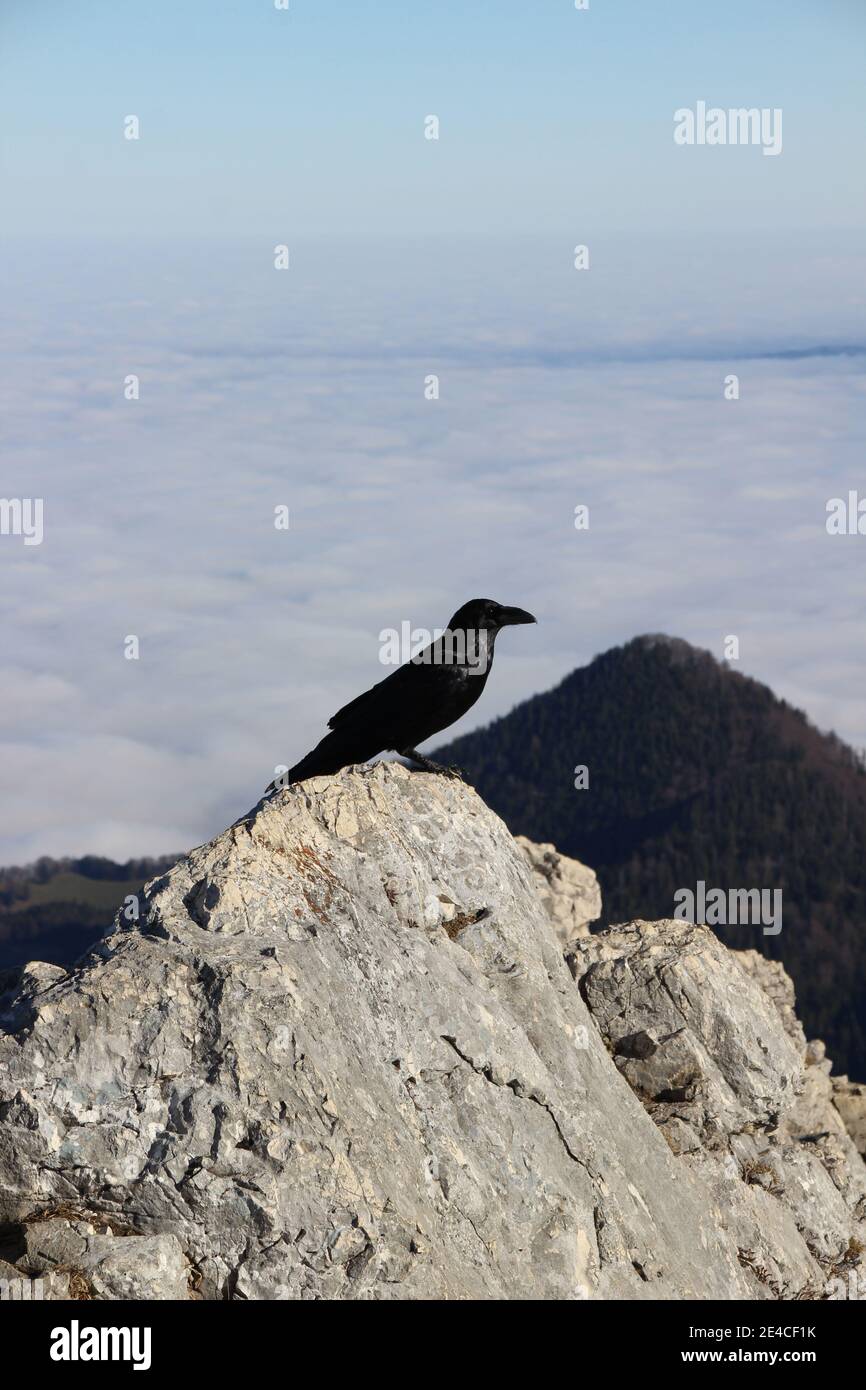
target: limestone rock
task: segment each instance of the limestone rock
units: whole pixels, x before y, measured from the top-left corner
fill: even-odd
[[[51,1216],[24,1224],[25,1251],[19,1262],[21,1268],[33,1275],[58,1271],[77,1278],[89,1298],[125,1300],[184,1299],[190,1295],[189,1270],[178,1240],[172,1235],[141,1236],[104,1227],[98,1231],[90,1221]]]
[[[833,1103],[841,1118],[847,1131],[861,1155],[866,1156],[866,1086],[852,1082],[845,1076],[831,1078]]]
[[[344,772],[282,791],[146,887],[137,924],[123,922],[66,976],[32,965],[3,1003],[0,1039],[0,1257],[24,1272],[79,1281],[97,1298],[378,1299],[441,1298],[765,1298],[814,1284],[852,1255],[857,1181],[810,1145],[784,1135],[780,1118],[802,1078],[802,1057],[769,998],[724,949],[688,923],[621,929],[575,945],[584,968],[577,988],[525,853],[470,787],[391,764]]]
[[[802,1052],[807,1046],[804,1032],[795,1011],[795,994],[793,982],[780,962],[768,959],[754,949],[736,951],[735,958],[739,964],[756,982],[771,1001],[779,1014],[785,1031],[792,1040],[798,1051]],[[822,1048],[823,1044],[813,1045]]]
[[[536,876],[536,886],[562,947],[566,950],[576,938],[589,936],[589,924],[601,917],[602,905],[600,887],[594,871],[575,860],[559,853],[552,844],[537,844],[523,836],[516,836],[515,840],[524,856],[526,862]]]
[[[819,1054],[810,1053],[793,1010],[793,989],[781,966],[749,952],[730,952],[707,928],[680,921],[630,923],[577,943],[572,964],[580,988],[615,1063],[686,1169],[700,1175],[719,1204],[744,1266],[759,1286],[780,1298],[817,1297],[860,1262],[866,1243],[866,1170],[832,1103],[832,1086]]]

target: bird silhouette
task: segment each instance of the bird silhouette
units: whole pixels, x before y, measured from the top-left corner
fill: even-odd
[[[454,774],[459,770],[442,767],[416,751],[417,745],[444,729],[468,711],[480,697],[490,673],[497,636],[503,627],[537,622],[534,616],[522,609],[504,606],[490,599],[473,599],[458,608],[444,633],[377,684],[344,706],[328,721],[330,731],[312,751],[268,787],[269,791],[316,776],[332,774],[348,765],[365,762],[382,752],[393,751],[411,760],[424,771]]]

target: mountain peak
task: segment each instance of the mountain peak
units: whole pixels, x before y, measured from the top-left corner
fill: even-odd
[[[832,1104],[831,1078],[807,1062],[802,1032],[756,977],[706,929],[686,922],[643,922],[577,941],[570,968],[540,892],[557,895],[575,877],[540,847],[527,859],[498,817],[464,784],[390,763],[319,778],[279,793],[146,887],[138,920],[119,924],[72,972],[30,965],[0,1020],[0,1277],[43,1276],[54,1297],[130,1298],[284,1299],[639,1298],[700,1299],[765,1297],[760,1270],[770,1268],[783,1298],[823,1289],[858,1236],[857,1203],[866,1199],[862,1163]],[[756,1209],[753,1182],[772,1169],[760,1156],[770,1143],[773,1181]],[[820,1145],[800,1143],[804,1123],[825,1134]],[[620,983],[623,966],[634,984],[624,1011]],[[662,965],[672,986],[660,1004],[657,972]],[[796,1093],[809,1080],[810,1108],[804,1118]],[[679,1095],[686,1074],[695,1095]]]
[[[566,677],[557,687],[516,707],[509,715],[435,750],[437,760],[457,764],[512,830],[593,865],[601,883],[607,924],[643,914],[671,916],[676,892],[702,882],[722,888],[780,890],[784,903],[783,932],[773,940],[751,924],[717,928],[728,945],[754,948],[784,961],[794,978],[806,1027],[826,1039],[838,1063],[853,1074],[866,1074],[866,866],[866,776],[856,754],[832,734],[824,734],[766,686],[680,638],[651,632],[607,651]]]
[[[650,633],[636,636],[626,647],[635,647],[645,650],[663,649],[669,653],[673,660],[683,662],[688,661],[707,660],[718,664],[710,651],[694,646],[684,639],[661,633]]]

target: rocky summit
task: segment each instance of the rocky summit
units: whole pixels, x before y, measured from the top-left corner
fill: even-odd
[[[146,887],[137,922],[122,920],[69,972],[34,962],[19,973],[0,1000],[0,1281],[42,1278],[46,1297],[173,1299],[755,1299],[836,1297],[864,1272],[866,1169],[845,1121],[863,1114],[854,1083],[835,1084],[821,1046],[805,1042],[785,971],[752,952],[731,952],[706,929],[683,922],[635,922],[590,935],[600,904],[593,874],[546,847],[517,842],[476,793],[458,781],[380,763],[281,791]]]

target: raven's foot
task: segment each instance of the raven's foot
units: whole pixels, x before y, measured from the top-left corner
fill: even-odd
[[[408,758],[416,764],[421,770],[442,775],[451,778],[464,780],[464,773],[458,766],[444,766],[437,763],[412,749],[400,750],[400,756]]]
[[[465,774],[463,769],[456,765],[440,766],[437,765],[437,770],[439,774],[448,778],[463,781],[465,781]]]

